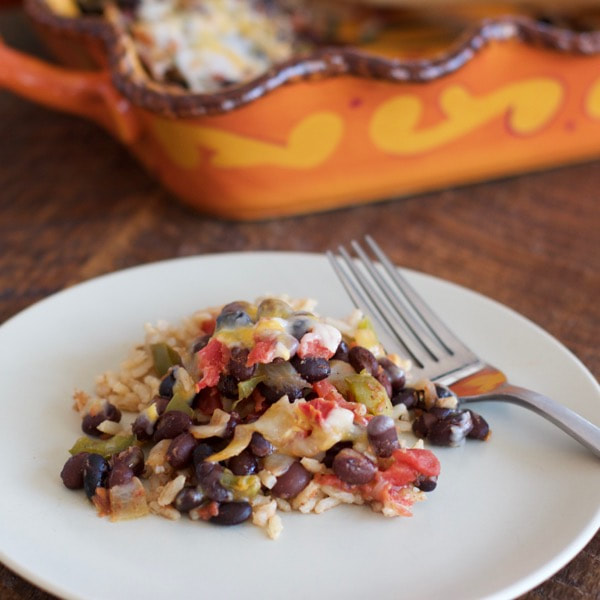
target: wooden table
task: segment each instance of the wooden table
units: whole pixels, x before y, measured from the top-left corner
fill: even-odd
[[[49,111],[5,93],[0,93],[0,323],[40,299],[72,284],[121,268],[166,258],[234,250],[278,250],[321,251],[373,231],[396,263],[462,284],[507,305],[544,327],[579,357],[597,378],[600,374],[600,198],[600,161],[584,164],[329,213],[252,223],[235,223],[204,216],[181,205],[150,178],[122,148],[97,127],[85,121]],[[544,584],[525,595],[526,599],[600,598],[600,533],[574,560]],[[0,32],[9,43],[34,53],[44,54],[18,8],[0,14]],[[40,600],[52,597],[0,565],[0,598],[7,600]]]

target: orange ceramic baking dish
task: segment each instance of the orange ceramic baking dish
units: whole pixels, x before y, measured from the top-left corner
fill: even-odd
[[[44,41],[65,66],[54,66],[0,44],[0,86],[45,105],[92,119],[110,132],[168,189],[201,212],[237,220],[259,219],[327,210],[583,160],[600,156],[600,32],[556,26],[518,14],[480,19],[445,50],[422,57],[395,57],[348,46],[320,49],[308,56],[282,64],[255,80],[225,92],[199,95],[153,82],[141,68],[130,39],[117,23],[103,18],[59,15],[43,0],[26,0],[26,8]]]

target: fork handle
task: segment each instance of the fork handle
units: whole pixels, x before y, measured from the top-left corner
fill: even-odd
[[[465,403],[489,400],[501,400],[510,402],[529,409],[549,420],[590,450],[600,459],[600,428],[573,411],[544,395],[528,389],[510,384],[503,384],[492,392],[470,396],[461,396],[460,401]]]

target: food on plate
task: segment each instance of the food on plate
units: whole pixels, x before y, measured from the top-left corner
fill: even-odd
[[[73,396],[84,434],[74,444],[60,476],[68,489],[82,489],[101,515],[118,521],[154,513],[170,519],[189,518],[228,526],[250,520],[276,539],[283,527],[279,512],[320,513],[341,504],[367,505],[386,516],[410,516],[412,505],[436,488],[440,467],[437,457],[414,435],[439,445],[460,445],[468,438],[487,439],[490,430],[484,420],[470,410],[462,410],[452,392],[428,381],[410,381],[410,363],[385,352],[367,318],[358,310],[343,321],[319,317],[312,301],[267,296],[254,302],[238,301],[194,313],[176,327],[164,322],[146,326],[144,342],[134,348],[117,373],[107,372],[97,377],[94,395],[76,389]]]

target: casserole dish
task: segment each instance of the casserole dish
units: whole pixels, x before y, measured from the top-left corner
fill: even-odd
[[[141,65],[131,38],[117,16],[93,17],[65,13],[45,0],[25,0],[26,10],[44,41],[64,66],[52,65],[0,44],[0,86],[51,107],[89,118],[106,129],[129,150],[161,183],[183,201],[205,213],[237,220],[261,219],[333,209],[593,158],[600,154],[600,33],[593,25],[597,9],[589,9],[587,21],[546,22],[529,13],[488,6],[446,8],[436,22],[463,22],[463,30],[433,36],[422,13],[415,12],[424,43],[405,46],[406,35],[387,44],[326,46],[276,65],[252,80],[215,93],[201,94],[153,81]]]

